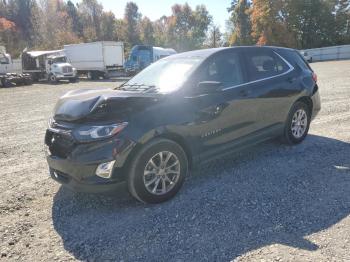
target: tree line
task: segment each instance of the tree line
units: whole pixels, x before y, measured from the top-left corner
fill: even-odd
[[[254,0],[250,1],[246,0],[233,0],[228,10],[232,13],[230,18],[231,26],[229,41],[229,45],[248,45],[252,44],[269,45],[277,45],[301,49],[313,48],[336,45],[350,44],[350,0]]]
[[[65,44],[98,41],[123,41],[128,51],[133,45],[142,44],[175,48],[179,52],[201,48],[237,45],[277,45],[302,49],[307,48],[350,43],[350,0],[235,0],[228,2],[227,11],[231,14],[226,26],[225,33],[215,24],[205,5],[199,5],[193,8],[187,4],[174,4],[171,8],[171,16],[161,16],[157,21],[151,21],[148,17],[143,16],[137,5],[133,2],[128,2],[124,8],[124,18],[118,18],[111,12],[104,11],[103,6],[96,0],[82,0],[75,5],[72,1],[54,0],[0,0],[0,44],[5,45],[8,51],[15,56],[20,54],[24,48],[35,49],[59,49]]]

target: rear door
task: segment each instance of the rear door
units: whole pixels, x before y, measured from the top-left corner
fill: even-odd
[[[123,45],[119,43],[111,42],[103,42],[104,59],[105,65],[107,68],[114,67],[123,66],[124,62],[124,58]]]
[[[249,82],[247,89],[250,99],[254,100],[254,109],[256,113],[256,117],[254,123],[254,129],[264,131],[267,133],[272,132],[280,132],[283,127],[286,116],[290,110],[290,106],[294,98],[300,91],[297,80],[298,72],[280,55],[271,48],[247,48],[245,51],[245,61]]]

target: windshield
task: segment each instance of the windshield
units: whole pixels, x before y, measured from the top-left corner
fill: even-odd
[[[62,57],[57,57],[53,59],[53,62],[56,63],[66,63],[67,61],[66,57],[64,56]]]
[[[142,71],[123,85],[120,89],[127,91],[150,91],[148,90],[156,91],[162,93],[168,93],[176,90],[180,88],[183,83],[187,80],[189,76],[193,71],[200,63],[203,60],[199,58],[179,58],[175,59],[166,59],[160,60],[154,63]]]

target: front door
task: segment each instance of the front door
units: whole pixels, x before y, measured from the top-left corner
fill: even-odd
[[[246,85],[247,77],[244,72],[242,61],[242,57],[239,51],[230,49],[220,52],[215,55],[205,63],[194,78],[197,81],[192,85],[195,91],[193,96],[186,97],[194,115],[194,121],[191,125],[192,135],[197,141],[198,145],[197,149],[202,159],[212,158],[224,151],[228,151],[232,146],[234,141],[240,138],[248,135],[254,131],[256,113],[249,89]],[[220,82],[222,85],[220,89],[215,91],[201,90],[197,87],[198,83],[205,81]]]

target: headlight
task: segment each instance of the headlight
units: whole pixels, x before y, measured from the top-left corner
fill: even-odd
[[[94,140],[108,138],[113,136],[119,133],[126,127],[128,123],[127,122],[123,122],[123,123],[109,125],[101,126],[88,126],[79,128],[73,132],[75,138],[80,141],[82,142],[86,142]]]

